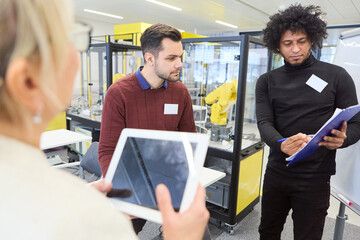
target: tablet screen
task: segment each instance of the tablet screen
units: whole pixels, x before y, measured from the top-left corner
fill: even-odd
[[[126,141],[113,177],[112,182],[114,189],[128,189],[132,191],[131,197],[125,198],[121,198],[120,200],[152,208],[157,208],[155,190],[157,185],[161,183],[165,184],[169,190],[174,208],[179,208],[181,203],[189,173],[189,167],[184,145],[183,141],[174,141],[153,139],[133,137],[127,137]],[[192,150],[191,155],[196,151],[197,143],[190,143]]]

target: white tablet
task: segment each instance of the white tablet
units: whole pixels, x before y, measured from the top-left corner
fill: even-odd
[[[112,182],[114,189],[128,189],[132,191],[132,195],[127,198],[111,198],[110,201],[114,204],[116,208],[127,214],[162,224],[161,212],[157,210],[157,205],[155,191],[157,185],[161,183],[165,184],[170,192],[173,206],[181,212],[187,209],[193,201],[198,184],[200,171],[203,165],[208,147],[209,138],[206,134],[165,131],[136,129],[124,129],[121,134],[116,147],[105,178],[105,182]]]

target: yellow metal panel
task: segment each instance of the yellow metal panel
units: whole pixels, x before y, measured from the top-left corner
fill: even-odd
[[[141,22],[140,25],[141,31],[137,31],[143,33],[147,28],[153,25],[154,24],[145,23]]]
[[[66,114],[67,113],[63,112],[59,114],[54,118],[52,120],[47,127],[46,130],[47,131],[55,130],[60,129],[66,129]]]
[[[238,190],[237,205],[237,209],[236,214],[238,214],[244,209],[253,201],[259,196],[260,183],[261,177],[261,173],[263,158],[263,149],[240,161],[239,177]]]
[[[127,75],[120,73],[118,73],[114,75],[113,74],[112,83],[114,83],[118,80],[126,76]]]
[[[142,33],[139,33],[135,34],[135,35],[133,39],[133,45],[140,46],[141,46],[141,41],[140,40]]]
[[[123,24],[114,26],[114,39],[117,40],[121,39],[128,40],[133,39],[134,42],[134,39],[137,43],[137,38],[141,37],[136,35],[138,34],[136,33],[143,33],[146,29],[152,25],[147,23],[139,22],[140,23]],[[135,45],[139,45],[141,44],[137,44]]]
[[[141,46],[140,45],[140,39],[141,35],[146,29],[152,25],[152,24],[140,22],[139,23],[123,24],[114,26],[114,39],[117,40],[132,40],[133,45]],[[204,38],[207,36],[185,32],[181,32],[182,38]]]
[[[195,34],[187,32],[181,32],[181,35],[183,39],[188,38],[206,38],[207,36]]]
[[[193,44],[198,45],[209,45],[220,46],[223,44],[219,43],[206,42],[206,39],[204,39],[204,42],[197,42]],[[213,49],[216,51],[220,51],[221,53],[221,49]]]

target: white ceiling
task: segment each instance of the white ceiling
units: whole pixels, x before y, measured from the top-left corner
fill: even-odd
[[[210,34],[231,31],[243,31],[262,30],[269,19],[269,16],[275,13],[281,8],[285,8],[294,3],[299,2],[304,5],[311,4],[320,6],[326,14],[325,19],[329,26],[336,25],[345,25],[360,24],[360,0],[303,0],[299,1],[287,0],[158,0],[160,1],[183,9],[181,11],[177,11],[153,4],[144,0],[73,0],[75,8],[75,15],[80,18],[84,18],[107,23],[112,25],[141,22],[152,23],[165,23],[188,32],[200,34]],[[122,20],[93,14],[83,11],[84,8],[108,13],[125,17]],[[238,26],[238,30],[221,25],[214,21],[218,20]]]

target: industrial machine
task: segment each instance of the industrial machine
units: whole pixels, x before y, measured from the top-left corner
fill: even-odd
[[[89,51],[81,54],[81,63],[79,81],[76,82],[74,97],[66,113],[66,128],[73,130],[80,125],[89,131],[93,132],[93,141],[97,141],[101,122],[102,106],[106,92],[109,86],[116,81],[136,71],[144,62],[140,45],[140,38],[142,34],[151,24],[140,22],[139,23],[123,24],[114,26],[114,35],[96,36],[91,38],[91,43]],[[204,123],[206,119],[207,108],[203,106],[194,106],[194,116],[199,123]],[[181,32],[183,38],[196,37],[206,37],[190,33]],[[54,129],[54,124],[49,125],[49,129]],[[60,124],[54,121],[58,129]],[[64,119],[64,113],[61,117]],[[65,123],[60,126],[65,126]]]
[[[212,124],[223,125],[227,125],[227,118],[229,110],[236,102],[237,86],[237,80],[232,78],[231,82],[227,82],[223,84],[210,93],[205,97],[205,103],[211,105],[211,114],[210,119]]]
[[[259,201],[264,144],[261,140],[256,126],[255,105],[255,87],[256,81],[260,75],[268,70],[268,52],[260,40],[245,35],[231,37],[203,38],[182,39],[184,50],[183,59],[184,66],[180,74],[180,79],[187,87],[191,95],[194,112],[195,122],[198,132],[210,134],[210,141],[205,166],[225,172],[226,177],[207,188],[207,206],[211,214],[211,219],[220,226],[225,226],[231,234],[233,227],[247,215]],[[81,64],[80,79],[77,83],[75,91],[76,96],[67,112],[67,127],[72,130],[78,127],[90,131],[94,140],[98,139],[101,121],[101,108],[107,88],[115,81],[135,71],[143,62],[140,46],[114,43],[108,41],[104,43],[91,44],[90,51],[81,55]]]
[[[208,115],[201,121],[196,121],[197,131],[211,135],[205,166],[227,173],[225,177],[207,188],[207,206],[211,215],[211,221],[222,227],[226,227],[229,233],[233,232],[234,226],[246,216],[259,201],[264,144],[261,140],[256,124],[255,105],[255,84],[260,75],[268,71],[269,59],[267,50],[260,40],[246,35],[229,37],[197,38],[182,40],[184,50],[183,59],[184,66],[180,75],[180,80],[187,86],[191,96],[193,104],[198,109],[207,108]]]
[[[121,44],[110,41],[110,36],[103,36],[104,42],[96,43],[92,43],[89,50],[85,53],[81,53],[81,61],[79,78],[76,82],[73,99],[66,113],[67,123],[67,128],[73,131],[80,128],[84,130],[92,132],[93,141],[99,141],[102,107],[106,92],[110,85],[123,77],[135,72],[143,63],[142,51],[140,47],[126,44]]]
[[[233,78],[230,82],[226,82],[214,90],[205,97],[206,104],[211,105],[210,118],[211,124],[212,122],[211,129],[211,141],[227,140],[231,140],[233,138],[230,134],[231,128],[226,126],[229,120],[231,122],[231,116],[234,104],[235,104],[237,95],[237,80]]]

